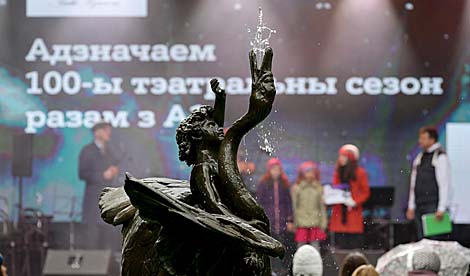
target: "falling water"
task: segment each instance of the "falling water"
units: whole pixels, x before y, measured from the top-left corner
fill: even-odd
[[[257,134],[258,140],[257,140],[259,148],[267,153],[271,156],[278,150],[282,141],[285,131],[284,127],[280,124],[275,121],[270,121],[272,122],[264,123],[257,127]]]

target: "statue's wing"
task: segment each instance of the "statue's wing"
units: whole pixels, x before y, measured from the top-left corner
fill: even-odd
[[[110,187],[105,187],[102,192],[99,199],[99,205],[101,212],[101,216],[104,221],[115,226],[124,224],[133,218],[136,212],[136,208],[132,205],[130,200],[123,187],[114,188]],[[158,187],[160,191],[189,204],[191,204],[191,194],[189,182],[185,180],[179,180],[157,177],[147,178],[141,180],[142,183],[151,187]]]
[[[132,206],[129,198],[125,192],[123,187],[115,188],[109,187],[105,187],[102,192],[99,199],[99,205],[101,212],[101,216],[103,220],[107,223],[114,225],[119,225],[123,224],[131,219],[134,215],[136,211],[136,207]]]
[[[208,236],[215,236],[229,242],[234,242],[241,245],[274,257],[282,257],[284,254],[284,249],[281,243],[270,236],[258,230],[250,225],[246,222],[234,216],[211,214],[190,205],[169,194],[166,190],[168,187],[157,184],[153,186],[147,185],[145,181],[136,179],[127,174],[124,188],[132,203],[139,211],[139,215],[145,220],[158,223],[168,229],[193,229]]]
[[[115,226],[122,225],[122,233],[123,239],[122,248],[122,276],[133,276],[137,275],[142,276],[167,275],[157,255],[155,244],[160,235],[161,226],[156,223],[144,221],[139,215],[139,211],[133,206],[123,187],[115,188],[107,187],[102,190],[99,200],[99,206],[101,211],[101,215],[104,221]],[[191,194],[188,181],[165,178],[154,177],[141,180],[143,184],[152,187],[159,187],[161,191],[167,193],[167,195],[189,203],[191,200]]]

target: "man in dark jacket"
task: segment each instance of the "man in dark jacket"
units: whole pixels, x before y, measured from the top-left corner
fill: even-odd
[[[83,148],[80,153],[79,162],[79,178],[87,183],[83,200],[82,217],[82,222],[86,224],[95,225],[103,224],[98,205],[99,196],[103,188],[107,186],[113,186],[112,184],[119,172],[117,165],[118,161],[109,148],[109,142],[111,138],[112,128],[110,124],[105,122],[98,122],[92,129],[94,136],[94,141]]]
[[[438,142],[438,134],[437,129],[430,127],[423,127],[419,133],[419,144],[423,151],[414,159],[411,178],[408,208],[406,215],[409,220],[415,220],[418,227],[418,239],[423,238],[423,228],[421,220],[421,216],[425,214],[434,213],[437,220],[442,220],[445,212],[449,205],[449,191],[451,186],[450,177],[450,167],[447,155],[441,146]],[[427,237],[434,239],[446,239],[446,235],[437,235],[439,236]]]

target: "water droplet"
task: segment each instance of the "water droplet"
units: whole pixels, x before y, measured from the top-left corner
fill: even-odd
[[[444,39],[447,40],[450,38],[449,33],[448,35],[447,33],[443,35]]]
[[[240,3],[235,3],[234,6],[234,10],[238,11],[242,9],[242,4]]]

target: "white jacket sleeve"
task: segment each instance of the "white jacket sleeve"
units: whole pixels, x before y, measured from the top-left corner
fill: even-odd
[[[440,154],[437,160],[437,163],[435,167],[436,178],[439,190],[439,196],[438,211],[445,211],[449,205],[448,203],[449,199],[449,194],[451,187],[450,170],[450,166],[448,158],[446,154]]]
[[[409,199],[408,202],[408,209],[413,210],[417,209],[416,208],[415,197],[415,188],[417,171],[416,158],[415,161],[413,163],[410,181]]]

